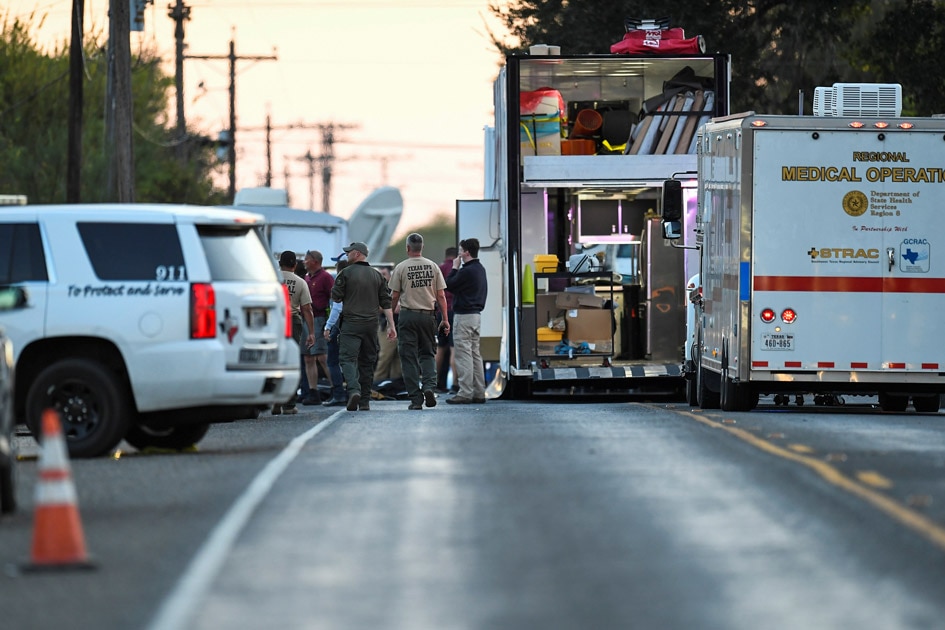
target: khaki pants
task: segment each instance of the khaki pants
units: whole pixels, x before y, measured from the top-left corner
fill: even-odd
[[[480,349],[480,326],[481,318],[480,314],[463,314],[455,313],[454,318],[453,336],[454,340],[454,360],[459,388],[458,396],[471,399],[484,399],[485,395],[484,369]]]

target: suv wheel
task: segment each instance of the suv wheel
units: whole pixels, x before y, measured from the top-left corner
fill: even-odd
[[[143,450],[147,447],[179,450],[187,448],[196,444],[205,436],[210,427],[210,423],[196,423],[171,427],[161,428],[150,427],[145,425],[135,425],[130,427],[124,438],[128,443],[139,450]]]
[[[65,359],[49,366],[40,372],[29,390],[26,403],[27,424],[36,440],[42,440],[40,419],[44,410],[51,408],[59,412],[64,436],[71,457],[98,457],[106,454],[115,448],[124,436],[130,423],[130,409],[126,389],[108,369],[98,362],[85,359]]]

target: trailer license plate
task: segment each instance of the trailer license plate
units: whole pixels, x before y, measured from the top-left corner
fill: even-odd
[[[763,334],[763,347],[767,350],[779,350],[794,351],[794,334]]]

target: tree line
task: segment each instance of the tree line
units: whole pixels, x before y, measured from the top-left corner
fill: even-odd
[[[903,115],[920,117],[945,112],[945,75],[940,70],[942,52],[945,48],[945,2],[929,0],[741,0],[634,1],[592,0],[511,0],[507,2],[491,1],[489,10],[508,29],[509,37],[492,36],[494,45],[504,53],[527,51],[530,45],[540,43],[560,45],[564,54],[604,54],[625,35],[624,18],[671,18],[671,25],[685,28],[687,37],[703,35],[708,51],[732,55],[731,112],[754,110],[772,114],[797,114],[798,90],[804,91],[810,104],[814,88],[840,82],[900,83],[903,91]]]
[[[0,26],[0,194],[26,194],[30,203],[62,203],[66,200],[69,88],[69,42],[56,44],[44,52],[30,34],[39,26],[34,16],[22,19],[5,15]],[[169,94],[173,94],[173,79],[161,70],[162,59],[152,50],[142,48],[133,53],[131,80],[132,84],[135,181],[136,199],[143,202],[176,202],[206,204],[223,204],[227,193],[214,187],[212,176],[217,163],[214,144],[195,131],[183,139],[177,138],[176,128],[169,119]],[[105,39],[100,33],[88,35],[83,45],[83,131],[80,199],[84,202],[109,201],[105,106],[108,75]],[[186,162],[178,160],[175,148],[180,141],[188,142]]]

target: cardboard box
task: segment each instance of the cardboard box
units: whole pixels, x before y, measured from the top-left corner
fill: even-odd
[[[612,326],[613,313],[610,309],[576,308],[567,310],[566,315],[567,328],[564,336],[572,345],[586,342],[595,346],[592,352],[597,353],[612,353],[613,349]]]
[[[603,297],[592,293],[566,292],[561,292],[556,294],[556,306],[560,308],[567,309],[585,308],[594,309],[602,309],[606,301]]]
[[[556,298],[559,294],[555,292],[549,292],[545,293],[536,293],[535,298],[535,317],[537,326],[548,326],[549,322],[559,315],[563,314],[563,309],[556,305]]]

